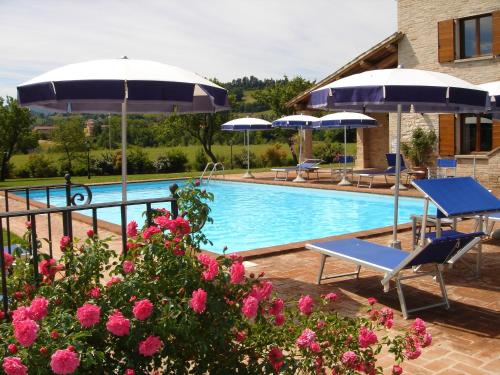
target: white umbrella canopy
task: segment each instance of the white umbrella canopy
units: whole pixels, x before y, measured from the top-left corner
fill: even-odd
[[[96,113],[122,113],[122,201],[126,201],[127,167],[126,153],[127,135],[127,124],[126,117],[128,113],[207,113],[228,110],[227,90],[196,74],[177,67],[147,60],[138,60],[125,58],[118,59],[96,60],[68,65],[49,71],[22,84],[17,87],[19,104],[35,109],[41,109],[57,112]]]
[[[442,73],[430,71],[398,67],[397,69],[384,69],[368,71],[342,78],[311,92],[309,106],[313,108],[327,108],[333,110],[340,110],[364,112],[397,112],[396,143],[396,155],[400,155],[401,127],[401,113],[413,111],[423,113],[484,113],[486,110],[488,93],[477,86],[456,77]],[[394,217],[392,246],[400,247],[400,243],[397,239],[398,204],[400,185],[400,157],[396,156],[396,180],[394,198]]]
[[[353,185],[347,179],[346,175],[347,173],[347,129],[376,127],[378,124],[377,120],[364,114],[352,112],[339,112],[326,115],[320,118],[312,127],[320,129],[325,128],[344,128],[344,165],[343,176],[338,185],[343,186]]]
[[[496,81],[477,85],[481,88],[489,92],[490,100],[489,112],[492,112],[494,117],[500,119],[500,81]]]
[[[229,131],[244,132],[244,137],[246,133],[247,157],[247,170],[243,177],[244,178],[254,178],[250,170],[250,145],[249,141],[250,131],[265,130],[270,130],[272,127],[270,122],[262,119],[249,117],[234,119],[225,123],[221,125],[221,130],[225,131]]]
[[[305,179],[301,175],[301,169],[300,165],[302,156],[302,129],[310,129],[317,120],[318,122],[318,118],[313,116],[300,114],[298,115],[291,115],[283,117],[272,122],[272,127],[279,127],[299,130],[299,167],[298,172],[296,178],[292,181],[297,182],[305,182]]]

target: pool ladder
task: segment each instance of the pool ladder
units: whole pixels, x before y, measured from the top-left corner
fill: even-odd
[[[209,183],[212,177],[216,173],[219,171],[222,171],[222,175],[225,180],[225,172],[224,165],[220,162],[215,163],[211,162],[208,162],[205,167],[203,172],[200,178],[200,183],[202,183],[205,176],[205,175],[210,167],[212,167],[211,171],[210,169],[210,174],[206,178],[207,184]]]

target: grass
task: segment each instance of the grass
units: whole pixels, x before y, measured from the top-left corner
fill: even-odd
[[[19,236],[11,232],[10,234],[11,240],[11,244],[24,244],[27,242]],[[3,230],[3,236],[4,246],[7,246],[7,232],[4,228]]]

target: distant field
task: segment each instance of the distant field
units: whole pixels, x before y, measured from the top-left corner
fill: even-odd
[[[173,147],[142,148],[152,160],[156,159],[159,155],[166,154],[169,150],[176,149],[180,149],[185,152],[190,163],[194,163],[195,157],[197,152],[202,149],[201,146],[190,145],[192,146]],[[230,163],[231,147],[228,145],[214,145],[213,148],[214,153],[226,164],[226,168],[230,168]],[[30,155],[14,155],[11,160],[16,168],[22,168],[27,162]],[[261,157],[268,148],[273,146],[273,144],[258,144],[256,145],[251,145],[251,151],[256,154],[257,157]],[[59,161],[64,155],[60,153],[52,153],[46,152],[45,155],[55,162]],[[233,156],[247,150],[242,144],[233,145]],[[348,154],[355,154],[356,148],[356,144],[348,144]],[[91,157],[97,157],[107,150],[91,150]],[[282,148],[287,154],[290,159],[292,157],[287,144],[281,144]],[[318,146],[324,142],[314,142],[313,147]],[[120,152],[119,148],[112,151],[115,152]]]

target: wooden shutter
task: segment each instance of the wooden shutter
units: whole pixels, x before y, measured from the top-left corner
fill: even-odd
[[[440,63],[453,61],[455,58],[455,42],[454,33],[455,30],[454,19],[447,20],[438,22],[438,60]]]
[[[498,147],[500,147],[500,120],[493,120],[492,129],[492,149],[494,149]]]
[[[439,114],[439,156],[451,156],[455,155],[455,116],[452,114]]]
[[[500,10],[492,13],[492,44],[493,42],[492,49],[493,55],[500,55]]]

